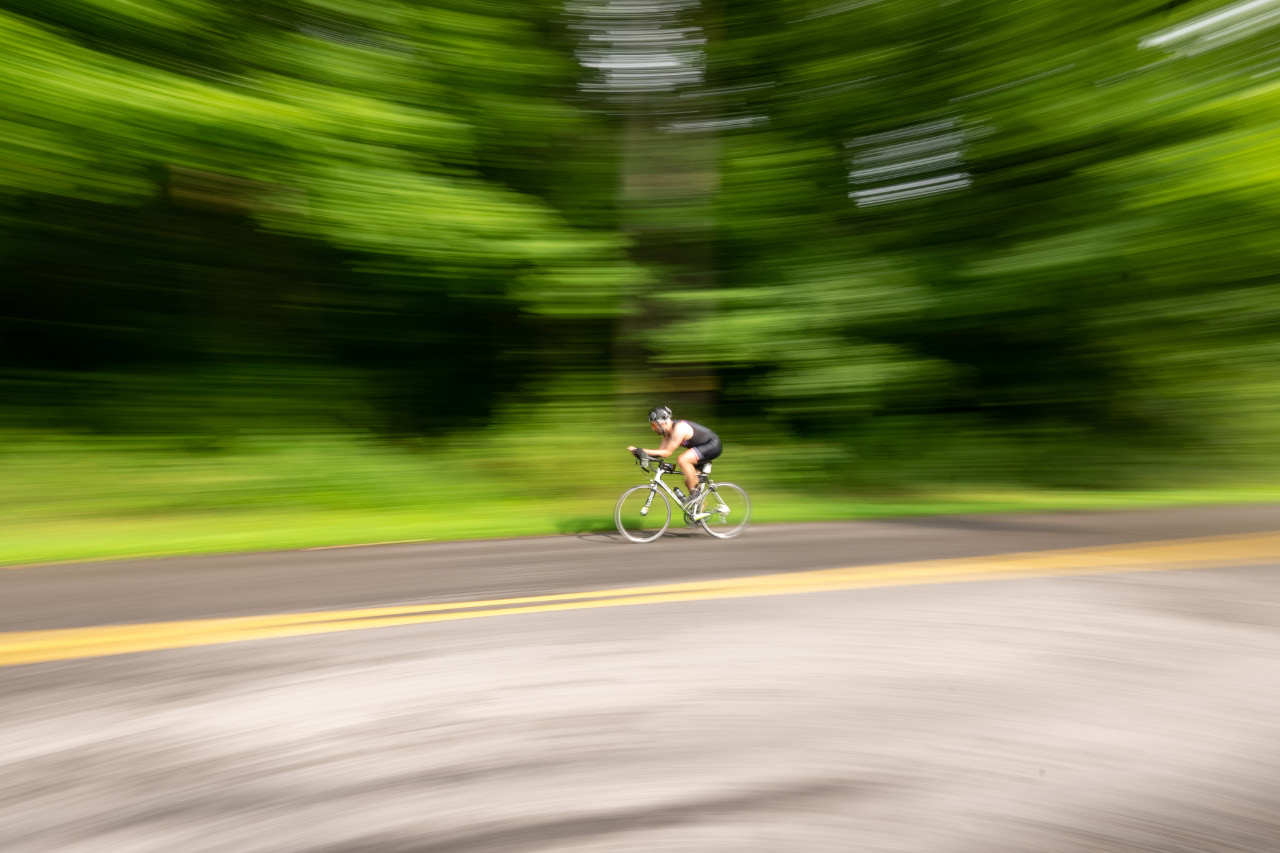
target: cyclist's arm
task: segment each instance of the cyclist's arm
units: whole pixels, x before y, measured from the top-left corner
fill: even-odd
[[[664,439],[660,448],[656,450],[642,448],[643,452],[650,456],[663,457],[668,457],[680,446],[683,441],[691,437],[694,430],[684,422],[676,425]]]

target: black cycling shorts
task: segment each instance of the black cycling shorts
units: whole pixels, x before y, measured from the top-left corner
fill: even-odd
[[[698,464],[712,461],[720,456],[722,452],[721,440],[717,437],[713,437],[708,441],[702,444],[689,448],[698,454]]]

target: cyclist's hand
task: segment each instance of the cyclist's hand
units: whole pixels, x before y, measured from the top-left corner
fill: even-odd
[[[636,446],[628,446],[628,451],[634,455],[637,448]]]

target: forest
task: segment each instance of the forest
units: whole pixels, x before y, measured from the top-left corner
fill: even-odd
[[[397,534],[417,523],[412,508],[476,499],[477,531],[524,529],[495,519],[494,502],[562,492],[603,502],[630,473],[624,446],[646,438],[645,412],[658,403],[717,428],[726,442],[724,462],[801,501],[787,517],[805,517],[823,499],[934,488],[1119,489],[1267,481],[1280,467],[1280,238],[1280,0],[1185,2],[1181,0],[566,0],[3,0],[0,4],[0,405],[0,506],[42,540],[110,518],[178,525],[191,515],[330,511],[405,516]]]

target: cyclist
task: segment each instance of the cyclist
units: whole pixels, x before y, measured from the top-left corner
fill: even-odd
[[[687,420],[674,421],[671,409],[665,406],[657,406],[649,412],[650,428],[661,434],[663,438],[660,448],[653,450],[640,448],[641,452],[651,456],[668,457],[679,447],[689,448],[679,456],[677,461],[689,493],[684,503],[690,503],[697,497],[698,481],[698,466],[719,457],[722,452],[721,442],[715,432],[703,425]],[[627,450],[634,454],[638,448],[630,445]]]

